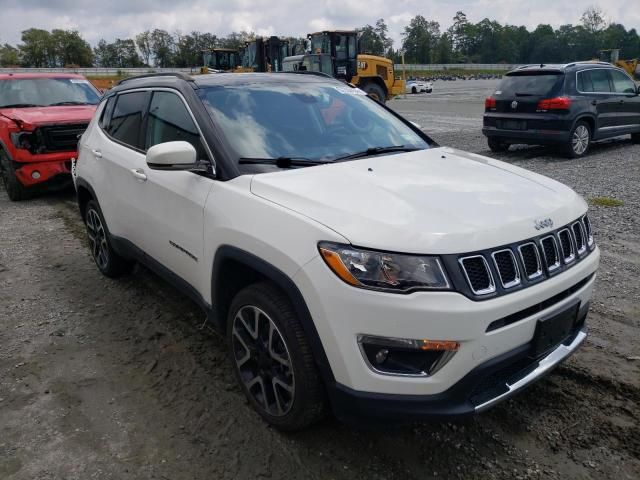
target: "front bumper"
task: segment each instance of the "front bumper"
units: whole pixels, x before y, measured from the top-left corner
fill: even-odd
[[[46,182],[60,175],[66,176],[69,184],[71,181],[71,158],[70,160],[60,161],[33,162],[21,164],[16,170],[16,176],[22,185],[27,187]]]
[[[570,269],[531,287],[481,302],[474,301],[456,292],[417,292],[407,295],[385,293],[355,288],[344,283],[332,273],[320,258],[313,259],[293,278],[305,299],[330,365],[332,376],[326,383],[337,415],[349,416],[349,412],[376,413],[388,418],[417,417],[468,414],[492,405],[494,400],[474,404],[472,400],[478,382],[501,368],[512,367],[530,355],[530,347],[538,320],[574,304],[580,304],[579,314],[584,320],[591,296],[600,252],[596,249]],[[430,376],[384,375],[369,368],[357,344],[358,334],[413,339],[451,340],[459,342],[460,348],[442,368]],[[504,399],[518,391],[564,359],[565,346],[572,353],[584,338],[584,333],[577,332],[571,343],[558,348],[556,353],[533,368],[542,368],[534,378],[523,376],[520,382],[510,384],[510,389],[495,395],[495,401]],[[537,305],[545,305],[541,309],[501,328],[489,329],[489,325],[497,320],[529,309]]]
[[[336,416],[343,421],[350,422],[367,420],[375,421],[441,420],[450,417],[462,417],[481,412],[511,397],[541,378],[576,351],[587,336],[585,324],[575,333],[546,356],[540,359],[529,358],[530,344],[525,345],[508,352],[477,367],[447,391],[433,395],[402,395],[359,392],[339,384],[332,385],[328,390]],[[582,323],[586,318],[588,304],[580,313]]]

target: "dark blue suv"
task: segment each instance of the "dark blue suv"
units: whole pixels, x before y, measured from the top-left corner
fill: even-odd
[[[634,143],[640,143],[640,88],[625,71],[603,62],[580,62],[563,65],[529,65],[520,67],[507,73],[493,94],[486,99],[482,133],[487,136],[490,149],[494,151],[506,151],[511,144],[553,144],[561,146],[569,157],[581,157],[588,151],[591,142],[631,133]]]

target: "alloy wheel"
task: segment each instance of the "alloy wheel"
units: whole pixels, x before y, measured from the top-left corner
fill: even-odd
[[[105,230],[98,213],[93,209],[89,209],[86,214],[86,223],[89,242],[92,255],[98,266],[103,270],[107,268],[109,257],[108,247]]]
[[[589,143],[589,138],[590,136],[588,128],[584,125],[578,125],[574,131],[572,139],[572,146],[573,150],[577,155],[581,155],[587,150]]]
[[[268,414],[272,416],[284,416],[290,411],[293,405],[295,390],[295,379],[290,355],[283,337],[272,319],[263,310],[251,305],[246,305],[239,310],[233,320],[232,342],[234,358],[241,379],[249,393],[261,408]]]

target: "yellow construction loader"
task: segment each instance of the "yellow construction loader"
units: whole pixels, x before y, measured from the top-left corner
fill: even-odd
[[[343,31],[337,30],[317,32],[308,35],[311,52],[307,54],[288,57],[283,60],[284,71],[319,71],[350,83],[354,84],[371,96],[382,103],[396,95],[405,94],[405,82],[395,75],[393,62],[386,58],[372,55],[358,54],[358,33],[354,31]]]

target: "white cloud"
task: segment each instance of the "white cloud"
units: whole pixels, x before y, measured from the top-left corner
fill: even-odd
[[[532,29],[540,23],[549,23],[555,27],[568,23],[577,23],[583,10],[599,0],[575,0],[571,3],[553,0],[432,0],[428,3],[423,0],[318,0],[312,3],[297,0],[180,0],[31,0],[0,0],[0,43],[20,43],[21,31],[33,27],[50,30],[54,28],[77,29],[87,41],[94,45],[101,38],[111,41],[117,37],[128,38],[146,29],[161,28],[173,32],[198,30],[224,36],[233,31],[251,30],[261,35],[287,35],[302,36],[312,31],[333,28],[354,28],[373,23],[379,18],[384,18],[389,26],[389,32],[399,48],[402,32],[412,17],[418,14],[440,23],[442,31],[449,26],[457,10],[464,11],[471,22],[477,22],[486,17],[500,22],[526,26]],[[640,10],[637,6],[639,0],[601,0],[600,4],[605,11],[609,20],[640,30]]]

